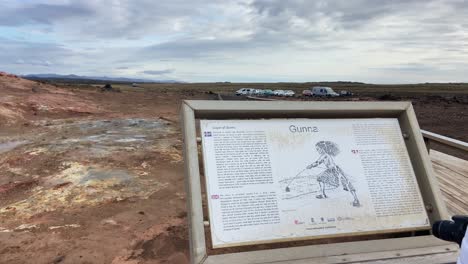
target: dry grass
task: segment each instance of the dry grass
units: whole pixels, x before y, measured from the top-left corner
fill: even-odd
[[[146,91],[150,90],[165,91],[171,90],[186,91],[207,91],[227,93],[236,91],[241,88],[247,87],[261,89],[273,89],[292,90],[300,94],[304,89],[308,89],[314,86],[327,86],[331,87],[336,91],[346,90],[354,93],[367,94],[378,94],[393,93],[409,95],[416,94],[440,95],[443,94],[468,95],[468,84],[463,83],[459,84],[455,83],[451,84],[419,84],[397,85],[379,85],[356,83],[338,82],[336,83],[194,83],[172,84],[162,84],[154,83],[142,84],[137,87],[132,87],[131,85],[123,84],[113,85],[125,91],[125,90],[131,90]]]

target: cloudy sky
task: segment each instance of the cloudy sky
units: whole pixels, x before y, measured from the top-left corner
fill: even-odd
[[[329,0],[325,1],[298,0],[117,0],[0,0],[0,70],[21,74],[46,73],[135,77],[154,79],[172,79],[197,82],[212,81],[274,82],[279,81],[330,81],[337,80],[382,83],[449,82],[468,82],[468,0]]]

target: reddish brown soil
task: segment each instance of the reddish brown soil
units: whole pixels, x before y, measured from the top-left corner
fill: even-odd
[[[22,145],[0,153],[0,208],[7,208],[7,213],[0,213],[0,263],[51,263],[188,263],[188,244],[183,169],[181,157],[181,142],[178,120],[178,109],[181,101],[185,96],[179,93],[139,92],[104,93],[96,90],[71,91],[8,76],[0,81],[0,105],[17,116],[0,115],[0,144],[13,141],[28,141]],[[17,204],[33,195],[41,197],[38,187],[53,191],[70,188],[71,183],[66,181],[50,186],[49,178],[66,169],[62,164],[69,161],[75,161],[81,164],[123,170],[144,181],[153,180],[164,187],[145,190],[151,193],[148,198],[128,195],[121,199],[67,206],[61,205],[50,212],[33,210],[32,214],[23,214],[23,208]],[[75,143],[69,146],[59,143],[98,135],[103,131],[81,131],[76,128],[102,120],[131,120],[135,118],[157,122],[165,126],[167,132],[148,139],[148,147],[123,142],[122,149],[105,149],[113,155],[90,157],[85,151],[95,146],[92,142]],[[39,111],[33,105],[46,105]],[[124,130],[130,127],[116,127],[115,130]],[[202,93],[198,98],[210,99]],[[31,87],[41,87],[33,92]],[[105,194],[107,190],[95,189]],[[110,189],[122,188],[112,185]],[[37,155],[33,151],[42,149]]]
[[[204,91],[168,90],[158,90],[106,92],[90,89],[78,90],[65,89],[20,79],[13,76],[0,76],[0,263],[188,263],[188,237],[181,140],[178,110],[182,99],[217,99],[216,95],[208,94]],[[412,100],[422,128],[467,141],[466,126],[468,119],[466,102],[436,98],[422,97],[418,98],[402,98]],[[82,176],[82,170],[88,173],[98,169],[103,185],[82,184],[91,176]],[[110,137],[115,134],[126,136],[127,142]],[[44,210],[40,202],[50,206],[50,210]],[[54,195],[64,197],[65,201],[55,200]],[[11,142],[19,142],[16,147],[11,148]],[[142,124],[149,129],[139,129]],[[139,135],[137,139],[128,135]]]

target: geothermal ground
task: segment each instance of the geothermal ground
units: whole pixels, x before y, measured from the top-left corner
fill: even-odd
[[[167,87],[152,87],[121,89],[121,92],[103,92],[90,86],[58,86],[25,80],[14,76],[0,75],[0,263],[188,263],[188,238],[186,204],[184,185],[182,147],[178,110],[182,99],[218,99],[208,84],[205,88],[193,87],[189,84]],[[422,128],[466,141],[467,107],[467,92],[454,95],[439,96],[420,94],[397,98],[403,100],[412,100]],[[387,99],[383,97],[366,95],[362,100]],[[223,91],[227,94],[233,91]]]

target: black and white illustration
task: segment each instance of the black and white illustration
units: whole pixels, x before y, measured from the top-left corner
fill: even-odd
[[[333,198],[326,194],[330,192],[336,193],[337,190],[341,190],[350,193],[349,198],[352,198],[352,206],[356,207],[360,207],[361,205],[357,195],[356,190],[348,174],[344,172],[342,168],[337,164],[334,159],[340,152],[339,146],[335,143],[331,141],[318,141],[315,145],[316,154],[317,158],[298,173],[292,177],[287,178],[280,181],[286,193],[283,197],[283,199],[307,199],[314,195],[316,199],[324,199]],[[290,189],[294,189],[293,193]]]
[[[208,205],[213,244],[218,247],[229,245],[249,244],[255,241],[321,236],[334,236],[344,234],[360,234],[364,232],[384,232],[391,230],[411,228],[423,229],[430,228],[414,172],[397,119],[389,118],[363,118],[359,119],[276,119],[254,120],[200,120],[202,138]]]

